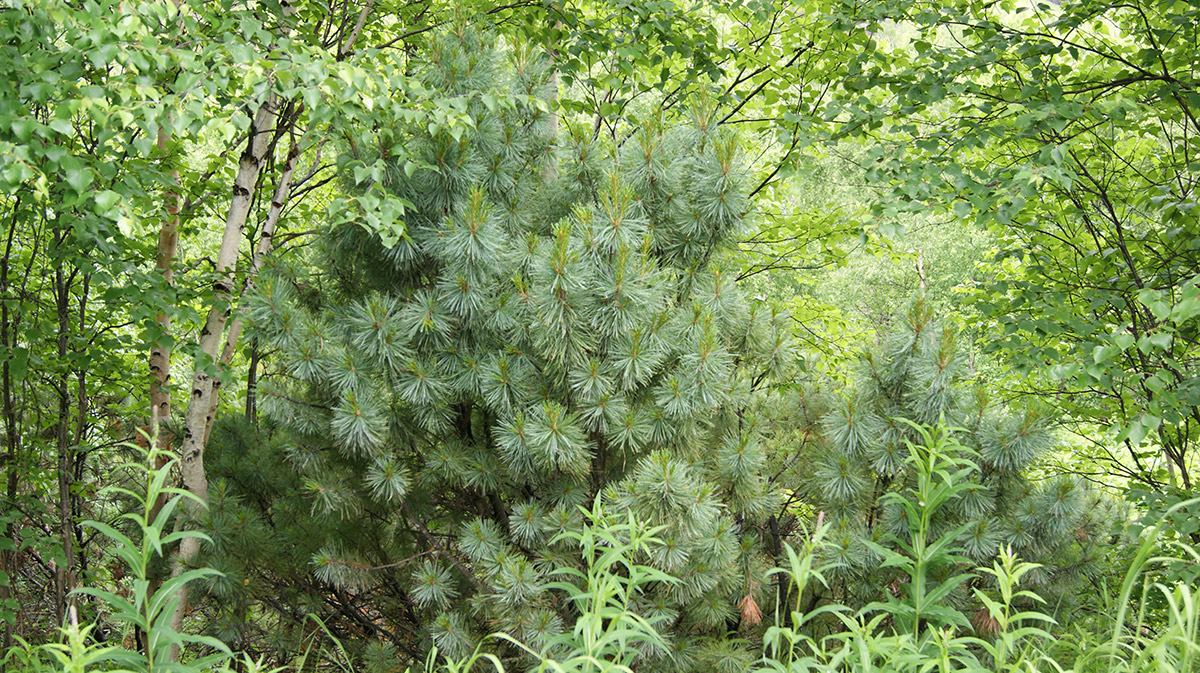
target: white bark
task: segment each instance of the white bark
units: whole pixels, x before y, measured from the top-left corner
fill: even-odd
[[[147,440],[164,453],[155,460],[154,468],[158,469],[167,463],[166,451],[170,448],[170,433],[162,431],[160,424],[170,420],[171,410],[171,399],[169,389],[171,350],[169,346],[153,344],[149,359],[149,368],[153,377],[150,384],[151,415]],[[173,287],[173,268],[178,246],[178,228],[181,203],[180,188],[180,176],[178,170],[170,170],[174,188],[165,194],[165,217],[159,232],[156,256],[156,270],[161,276],[165,287]],[[163,335],[169,335],[172,317],[166,312],[161,312],[155,317]],[[168,132],[160,126],[157,136],[157,144],[160,151],[166,152],[169,139]],[[150,513],[152,519],[159,512],[166,502],[165,494],[157,499]]]
[[[195,366],[182,435],[180,470],[185,488],[203,503],[207,501],[208,486],[203,460],[206,421],[213,392],[215,368],[218,364],[218,352],[229,316],[232,294],[235,288],[235,268],[244,227],[252,205],[254,192],[269,147],[279,100],[272,94],[259,108],[251,124],[245,149],[241,154],[223,236],[216,263],[217,278],[214,284],[214,298],[199,338],[200,353]],[[200,540],[187,537],[180,545],[175,572],[179,573],[194,561],[200,549]],[[185,585],[178,592],[179,601],[170,626],[178,632],[188,608],[187,590]],[[184,504],[186,513],[195,518],[203,506],[188,499]],[[178,652],[172,648],[172,660],[177,662]]]
[[[302,140],[294,140],[291,145],[270,205],[257,246],[253,255],[251,267],[243,284],[242,297],[248,291],[253,289],[255,280],[273,246],[273,239],[283,210],[288,200],[296,166],[300,157]],[[232,361],[243,327],[242,311],[238,311],[231,320],[219,363],[221,369],[226,368]],[[214,381],[206,421],[203,443],[207,444],[219,402],[220,381]]]
[[[166,433],[159,432],[159,423],[169,420],[171,409],[170,395],[167,387],[169,383],[171,348],[156,344],[151,349],[149,367],[153,376],[150,386],[151,407],[150,437],[158,439],[158,448],[167,449]],[[178,171],[172,170],[170,174],[176,187],[165,195],[166,214],[159,232],[156,259],[156,270],[161,276],[166,287],[173,286],[173,263],[177,253],[180,200],[178,189],[180,178]],[[171,315],[163,311],[156,316],[156,321],[164,334],[168,334],[171,326]],[[165,152],[169,138],[167,131],[161,126],[158,131],[157,142],[159,149]]]

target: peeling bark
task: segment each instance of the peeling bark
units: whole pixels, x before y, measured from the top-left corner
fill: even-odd
[[[273,239],[283,210],[288,199],[296,166],[301,155],[301,140],[293,139],[270,204],[270,208],[252,259],[251,267],[243,284],[242,296],[254,288],[254,282],[273,246]],[[243,318],[240,311],[231,320],[219,362],[221,369],[225,369],[231,363],[243,329]],[[205,422],[203,444],[207,445],[217,410],[221,385],[220,381],[214,381]]]
[[[161,339],[170,335],[171,317],[169,313],[159,312],[155,319],[161,331],[160,339],[152,345],[149,361],[149,367],[152,377],[150,384],[150,396],[151,408],[148,441],[154,441],[157,448],[165,452],[170,449],[169,434],[160,430],[159,424],[170,420],[171,402],[169,389],[171,348],[163,343]],[[170,175],[176,188],[165,193],[165,216],[159,232],[156,254],[156,271],[160,274],[165,288],[173,287],[173,265],[177,254],[179,215],[181,207],[180,187],[180,176],[178,170],[170,170]],[[156,144],[160,151],[167,152],[169,136],[165,128],[159,127]],[[165,503],[165,494],[155,502],[150,514],[152,520]],[[155,460],[156,470],[167,463],[166,453]]]
[[[217,279],[214,284],[214,297],[199,339],[200,349],[190,387],[180,450],[180,468],[184,487],[201,501],[184,500],[185,514],[196,519],[207,500],[208,484],[203,462],[204,443],[207,419],[212,400],[215,368],[218,362],[217,350],[221,343],[230,312],[229,308],[235,286],[235,267],[245,224],[251,208],[255,188],[269,148],[278,106],[278,98],[272,93],[257,111],[249,129],[245,150],[241,154],[232,192],[232,197],[216,265]],[[193,562],[200,550],[200,541],[192,536],[181,541],[174,573],[180,573]],[[187,585],[179,588],[177,607],[171,619],[171,627],[179,632],[188,606]],[[172,646],[171,661],[178,661],[178,649]]]

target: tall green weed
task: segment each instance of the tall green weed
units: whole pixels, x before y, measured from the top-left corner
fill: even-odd
[[[841,604],[811,600],[814,595],[828,593],[834,564],[825,561],[829,526],[820,522],[796,547],[785,545],[786,565],[773,571],[779,583],[773,623],[762,634],[762,655],[752,670],[767,673],[983,673],[1188,673],[1200,670],[1200,591],[1195,582],[1179,579],[1179,565],[1200,565],[1200,549],[1164,532],[1177,511],[1195,506],[1200,499],[1180,502],[1165,513],[1159,525],[1146,528],[1118,591],[1109,604],[1111,616],[1104,629],[1075,626],[1068,637],[1056,637],[1057,624],[1026,580],[1037,567],[1004,549],[990,566],[963,573],[957,530],[934,532],[936,512],[956,498],[969,463],[949,432],[922,430],[923,444],[908,447],[918,477],[909,488],[890,497],[908,514],[909,531],[873,548],[884,564],[902,571],[905,585],[889,600],[875,602],[856,612]],[[442,660],[434,649],[422,667],[426,673],[468,673],[472,671],[538,670],[559,673],[627,673],[656,670],[674,655],[659,623],[638,613],[637,600],[650,585],[678,581],[636,561],[655,542],[654,531],[642,523],[605,512],[597,500],[582,528],[559,536],[579,550],[583,565],[562,568],[550,587],[566,597],[575,620],[571,629],[535,645],[497,633],[467,658]],[[140,533],[140,541],[100,521],[86,524],[110,540],[132,586],[127,595],[92,587],[78,590],[96,600],[113,624],[142,630],[147,647],[143,653],[95,641],[96,624],[78,624],[73,615],[58,642],[37,646],[21,641],[0,659],[0,669],[22,673],[109,671],[125,673],[264,673],[261,665],[247,658],[236,662],[224,644],[210,637],[177,633],[168,627],[179,583],[213,575],[211,568],[183,571],[151,594],[150,563],[178,540],[201,533],[167,530],[173,513],[188,494],[165,485],[172,465],[152,470],[154,453],[148,456],[142,491],[112,488],[138,505],[122,517]],[[944,598],[967,587],[985,608],[971,620]],[[338,641],[322,629],[339,653],[335,669],[348,673],[360,670]],[[167,495],[167,505],[151,518],[153,501]],[[185,650],[181,662],[169,661],[172,645]],[[300,663],[319,654],[310,647],[296,660]]]
[[[176,461],[170,455],[152,448],[146,456],[145,463],[128,465],[142,474],[138,490],[109,485],[101,494],[124,496],[135,506],[118,518],[137,533],[138,541],[112,525],[97,521],[82,522],[112,542],[110,549],[122,566],[130,588],[126,594],[97,587],[81,587],[74,593],[95,599],[105,620],[120,629],[135,629],[143,635],[144,649],[138,650],[102,643],[93,638],[97,624],[80,625],[73,607],[69,612],[69,622],[60,628],[61,640],[36,646],[21,640],[0,659],[0,670],[21,673],[107,671],[114,673],[202,673],[228,670],[234,656],[223,642],[207,636],[176,632],[169,624],[178,603],[177,589],[185,583],[219,574],[211,568],[184,569],[167,580],[156,590],[152,590],[151,564],[174,544],[189,537],[208,539],[200,532],[173,529],[173,515],[185,498],[196,498],[190,492],[166,485]],[[255,661],[239,661],[241,673],[260,673],[262,669]],[[182,651],[179,661],[172,661],[172,648]],[[158,457],[169,458],[162,467],[154,467]],[[166,502],[156,513],[153,504],[161,498]]]

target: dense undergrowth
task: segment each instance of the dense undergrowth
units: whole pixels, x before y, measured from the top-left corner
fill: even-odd
[[[872,603],[857,611],[829,601],[813,605],[814,590],[827,584],[836,564],[825,560],[829,525],[820,521],[798,548],[785,546],[786,565],[771,572],[776,602],[764,620],[760,643],[729,634],[729,656],[713,660],[716,671],[853,671],[857,672],[1040,671],[1182,672],[1200,670],[1200,585],[1178,568],[1197,564],[1200,554],[1194,546],[1172,540],[1156,525],[1144,529],[1120,585],[1101,597],[1101,617],[1068,625],[1057,624],[1042,598],[1028,587],[1027,576],[1038,567],[1005,550],[990,566],[958,573],[966,560],[957,545],[963,531],[954,529],[935,535],[935,515],[962,494],[962,452],[950,429],[921,430],[923,446],[909,445],[909,461],[918,474],[913,486],[891,497],[906,513],[910,529],[874,549],[904,577],[888,601]],[[313,617],[310,632],[289,668],[268,668],[213,638],[180,633],[170,627],[178,584],[216,575],[210,568],[179,571],[153,591],[149,566],[164,546],[201,533],[166,530],[172,514],[188,493],[165,486],[171,463],[159,469],[143,468],[146,477],[142,493],[113,486],[113,492],[139,503],[116,527],[93,521],[87,525],[114,542],[113,552],[125,569],[127,587],[84,587],[76,592],[97,602],[103,623],[81,624],[73,611],[57,642],[37,646],[21,641],[0,659],[3,669],[20,673],[106,671],[179,673],[292,671],[393,671],[401,666],[383,650],[355,657]],[[423,668],[429,672],[538,670],[587,672],[659,670],[664,662],[694,656],[665,636],[664,617],[646,613],[639,600],[654,584],[680,581],[644,563],[658,532],[637,520],[604,510],[599,501],[589,510],[581,509],[583,525],[560,536],[581,554],[584,569],[562,568],[548,588],[565,596],[575,622],[560,635],[534,645],[500,632],[485,639],[471,656],[449,661],[431,650]],[[967,586],[986,608],[970,618],[944,599]],[[135,651],[95,636],[100,632],[135,632],[142,647]],[[186,648],[181,664],[170,660],[174,647]],[[758,647],[762,650],[748,661],[734,654]],[[153,504],[160,496],[168,498],[168,505],[155,513]]]

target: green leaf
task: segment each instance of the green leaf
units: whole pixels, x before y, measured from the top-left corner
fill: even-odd
[[[27,370],[29,353],[28,348],[17,346],[12,348],[9,363],[10,373],[14,381],[19,383],[24,381],[26,376]]]
[[[116,192],[111,190],[102,190],[95,195],[94,200],[95,205],[94,212],[98,215],[113,220],[120,218],[121,213],[117,206],[122,197]]]
[[[83,194],[91,184],[92,180],[92,172],[90,168],[84,167],[80,167],[67,170],[66,179],[67,182],[77,194]]]
[[[68,120],[64,119],[54,118],[47,123],[49,127],[62,136],[70,137],[75,134],[75,129]]]
[[[13,121],[10,127],[14,135],[20,142],[27,143],[31,140],[34,132],[38,125],[35,120],[27,118],[20,118]]]

